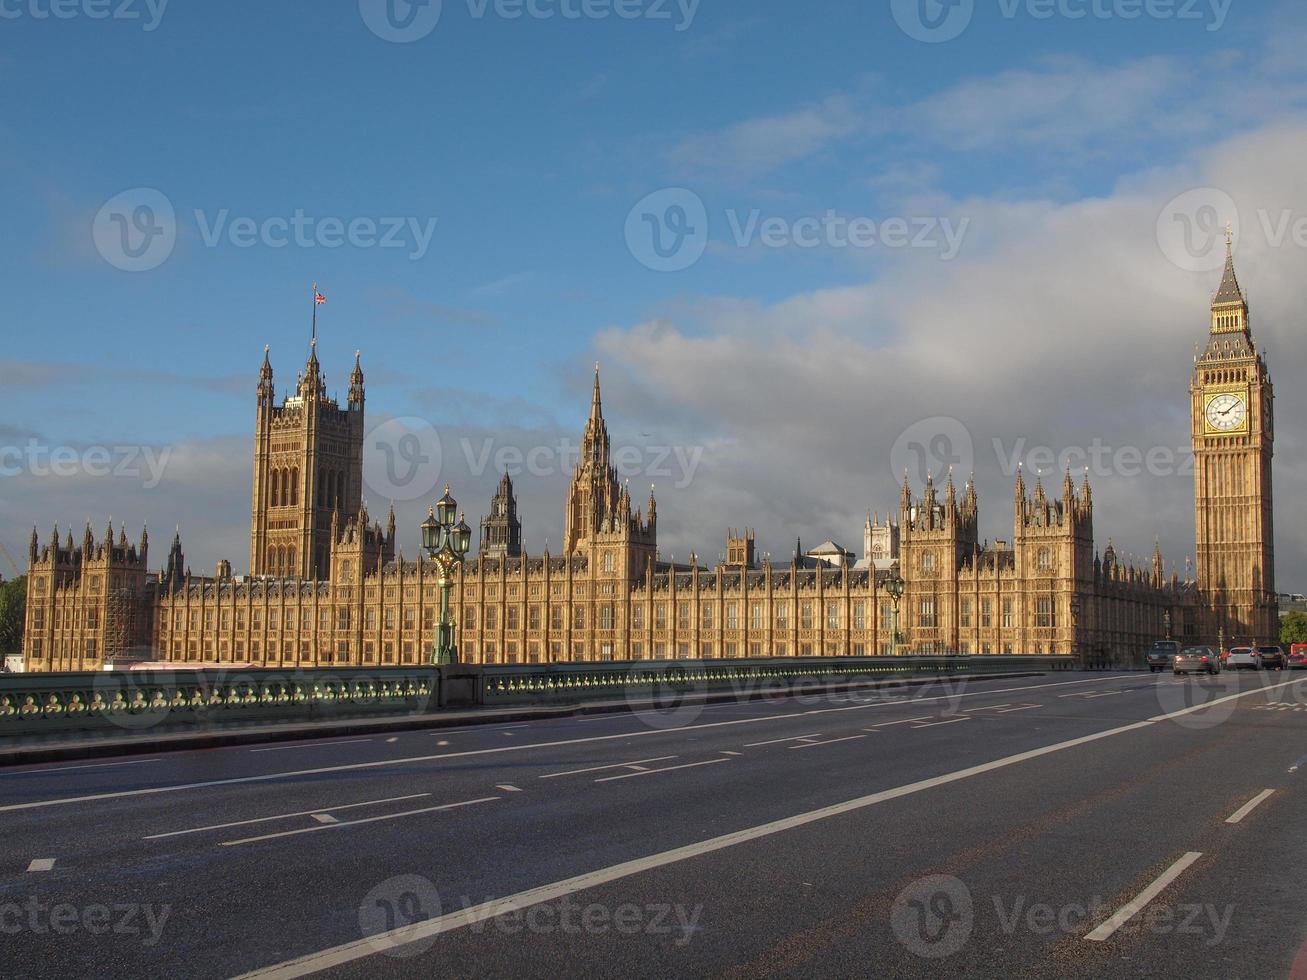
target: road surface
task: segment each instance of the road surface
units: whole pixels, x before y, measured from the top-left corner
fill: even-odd
[[[1135,673],[1065,674],[1018,680],[975,680],[878,693],[847,693],[463,729],[264,745],[0,770],[0,926],[8,976],[332,976],[337,977],[784,976],[1307,977],[1307,793],[1307,674],[1263,672],[1197,679]]]

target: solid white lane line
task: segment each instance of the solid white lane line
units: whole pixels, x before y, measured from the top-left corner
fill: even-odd
[[[542,775],[536,778],[544,779],[583,774],[610,769],[626,767],[633,767],[643,763],[665,761],[676,758],[676,754],[667,756],[637,760],[630,762],[599,766]]]
[[[645,770],[595,779],[595,783],[600,783],[663,773],[665,772],[729,762],[729,759],[718,758],[709,760],[657,769]]]
[[[340,822],[333,816],[326,813],[316,813],[311,818],[322,824],[334,824]]]
[[[1109,919],[1085,936],[1086,941],[1103,942],[1112,936],[1118,929],[1142,910],[1189,867],[1202,856],[1202,852],[1188,852],[1151,884],[1112,915]]]
[[[156,758],[136,760],[118,762],[64,766],[55,768],[33,769],[0,772],[0,776],[13,776],[32,775],[98,768],[125,766],[158,762],[162,760]]]
[[[359,738],[346,740],[296,744],[261,748],[248,750],[252,753],[258,753],[298,749],[331,747],[336,745],[353,744],[374,741],[370,738]]]
[[[27,869],[28,873],[35,872],[46,872],[52,870],[56,862],[56,859],[50,858],[42,858],[40,859],[33,859],[30,863]]]
[[[503,753],[669,734],[748,724],[784,721],[796,715],[787,714],[779,716],[763,716],[662,729],[645,729],[604,735],[410,757],[330,766],[121,791],[27,802],[0,806],[0,813],[214,787],[286,779],[291,777],[317,775]],[[957,693],[913,700],[917,703],[955,700],[965,697],[986,696],[1087,683],[1102,683],[1104,679],[1096,678],[1091,681],[1069,681],[1007,689]],[[854,711],[869,708],[894,706],[893,702],[875,702],[845,707],[806,711],[803,715]],[[1245,692],[1231,697],[1240,697],[1288,686],[1297,682],[1286,682],[1273,688]],[[1201,710],[1211,705],[1203,705],[1194,710]],[[1124,675],[1117,680],[1130,679]]]
[[[429,797],[431,793],[421,793],[403,796],[355,803],[324,808],[320,807],[314,809],[232,822],[174,831],[146,836],[143,840],[151,840],[252,824],[315,814]]]
[[[285,978],[301,977],[367,957],[380,951],[428,938],[610,883],[627,877],[852,812],[1122,734],[1151,728],[1153,723],[1144,721],[1069,740],[800,814],[587,873],[386,932],[377,934],[245,974],[243,979],[256,977]]]
[[[788,748],[792,749],[800,749],[827,745],[850,740],[866,738],[864,733],[817,742],[807,742],[797,745],[793,745]]]
[[[1092,693],[1084,695],[1086,700],[1095,699],[1107,696],[1113,696],[1125,693],[1124,691],[1109,691],[1107,692]]]
[[[1273,795],[1275,791],[1271,789],[1267,789],[1256,796],[1230,816],[1225,822],[1228,824],[1238,824],[1254,810],[1258,806]]]
[[[722,754],[730,756],[740,756],[744,754],[736,751],[726,750],[722,750]]]
[[[495,788],[505,792],[523,792],[520,788],[510,784],[498,784]]]
[[[942,725],[946,725],[971,720],[968,716],[955,718],[931,723],[913,725],[913,730],[931,727],[936,727]]]
[[[1003,704],[987,705],[969,709],[970,711],[975,712],[989,710],[993,710],[1010,707],[1012,703],[1001,703]]]
[[[1000,711],[997,713],[1008,713],[1034,709],[1042,707],[1040,704],[1028,704],[1022,706],[1007,708]]]
[[[221,842],[220,846],[226,847],[326,830],[347,828],[359,825],[395,819],[408,816],[449,810],[501,799],[503,798],[496,796],[389,814],[342,822],[326,823],[311,827],[230,841]]]
[[[801,739],[815,738],[820,737],[821,733],[810,733],[812,734],[790,736],[786,738],[769,740],[751,743],[745,743],[744,747],[756,747],[769,745]]]
[[[1086,697],[1095,693],[1094,691],[1089,691],[1087,692],[1074,692],[1058,695],[1059,698]]]

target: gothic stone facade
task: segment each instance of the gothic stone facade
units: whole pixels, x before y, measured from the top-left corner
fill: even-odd
[[[755,562],[752,532],[729,535],[724,560],[715,566],[664,563],[657,552],[657,501],[637,507],[611,465],[598,376],[565,511],[564,554],[523,554],[511,479],[502,480],[482,529],[482,552],[462,567],[450,601],[461,658],[483,663],[959,652],[972,654],[1065,653],[1131,656],[1169,630],[1181,641],[1273,638],[1276,617],[1271,545],[1271,388],[1264,361],[1253,352],[1247,314],[1231,261],[1213,307],[1210,345],[1195,365],[1193,396],[1199,581],[1167,577],[1157,550],[1148,569],[1122,563],[1111,545],[1096,553],[1091,486],[1065,475],[1059,492],[1018,477],[1012,499],[1013,537],[989,545],[978,538],[979,506],[974,484],[902,488],[898,518],[879,549],[897,537],[897,562],[869,553],[861,563],[834,565],[797,554],[787,563]],[[89,670],[123,654],[176,663],[287,666],[381,665],[426,662],[435,643],[440,594],[431,562],[398,558],[393,511],[384,526],[370,520],[362,499],[363,375],[356,357],[346,408],[328,399],[314,351],[291,396],[276,407],[267,355],[258,382],[250,577],[236,580],[224,561],[213,576],[191,575],[176,536],[162,572],[147,569],[148,536],[131,545],[122,530],[60,541],[58,529],[43,546],[33,530],[25,653],[29,670]],[[906,590],[896,609],[885,587],[896,570]]]

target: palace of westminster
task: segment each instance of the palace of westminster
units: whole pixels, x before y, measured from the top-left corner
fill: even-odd
[[[918,497],[904,480],[897,519],[867,523],[863,559],[828,545],[780,564],[756,560],[752,532],[729,532],[724,560],[713,567],[660,561],[654,496],[641,507],[616,477],[597,379],[567,502],[562,554],[525,555],[511,479],[504,475],[481,527],[480,553],[460,567],[450,600],[459,658],[474,663],[951,652],[965,654],[1060,653],[1130,657],[1154,639],[1272,641],[1278,634],[1272,528],[1273,395],[1267,365],[1253,346],[1248,307],[1230,253],[1214,303],[1207,346],[1195,359],[1191,390],[1196,516],[1196,581],[1166,575],[1158,551],[1147,569],[1124,564],[1111,547],[1095,552],[1092,489],[1066,475],[1059,488],[1016,480],[1011,542],[979,543],[977,491],[928,481]],[[267,352],[256,389],[250,576],[237,578],[223,561],[213,577],[191,576],[176,536],[161,571],[149,571],[148,535],[130,544],[124,531],[42,540],[32,531],[24,651],[28,671],[93,670],[115,661],[272,666],[379,665],[430,662],[441,602],[433,562],[397,560],[393,510],[385,526],[371,522],[363,501],[364,377],[356,359],[345,406],[328,397],[314,347],[294,393],[277,405]]]

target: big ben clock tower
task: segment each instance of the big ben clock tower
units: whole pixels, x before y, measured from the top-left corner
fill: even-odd
[[[1278,619],[1274,575],[1272,496],[1273,390],[1266,363],[1253,346],[1248,306],[1235,272],[1231,237],[1227,236],[1227,259],[1221,284],[1213,302],[1210,334],[1206,350],[1196,357],[1191,392],[1192,435],[1195,458],[1196,539],[1197,574],[1207,619],[1202,628],[1212,641],[1222,629],[1229,643],[1277,643]]]

